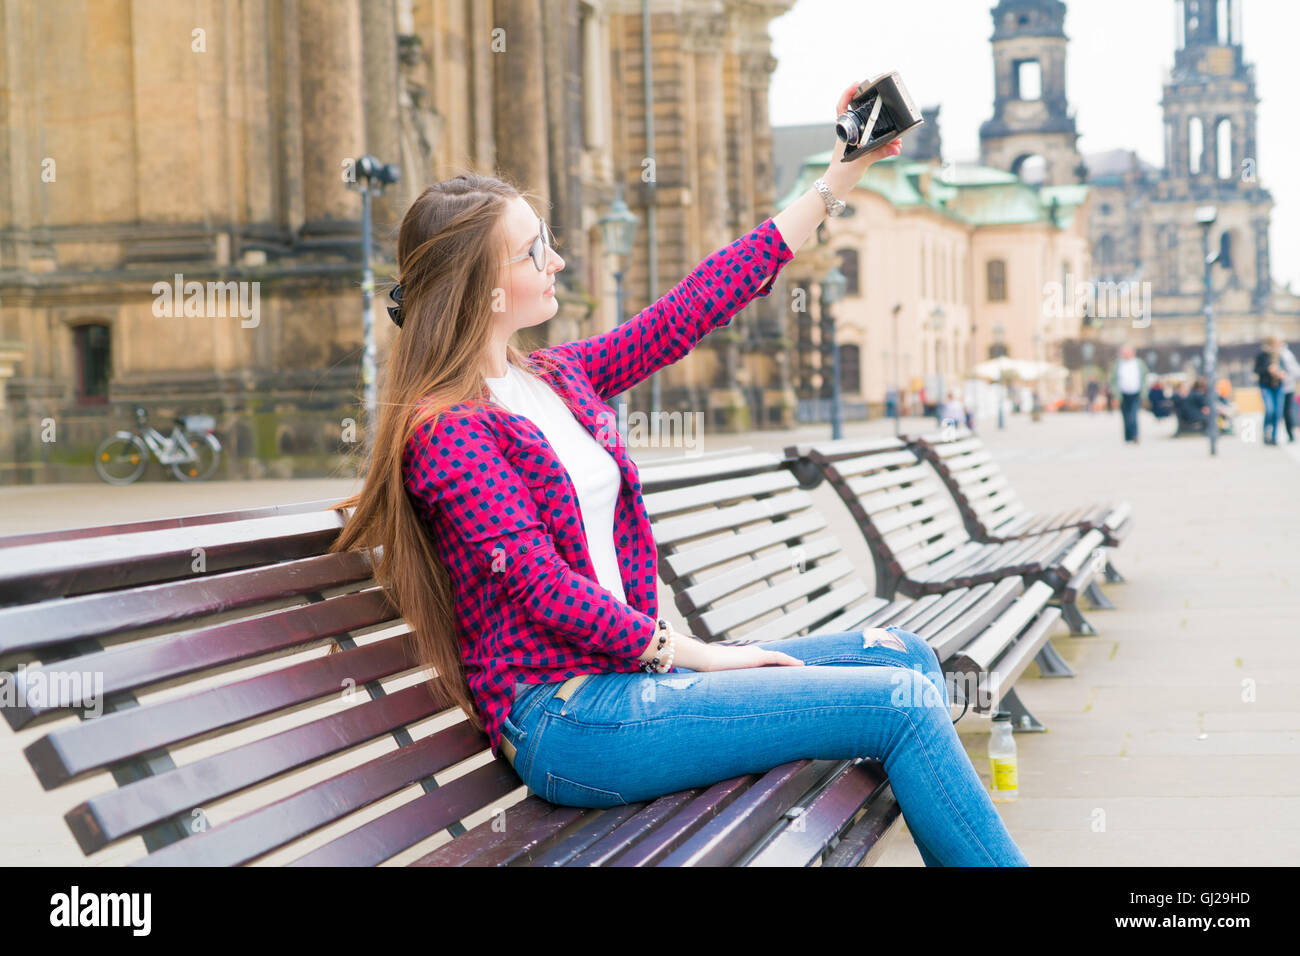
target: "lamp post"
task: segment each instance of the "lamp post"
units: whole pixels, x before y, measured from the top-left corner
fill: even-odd
[[[1000,388],[998,400],[997,428],[1005,429],[1005,415],[1004,408],[1007,396],[1007,387],[1004,373],[999,375],[999,382]],[[1007,354],[1004,340],[1005,332],[1005,325],[998,323],[993,326],[994,345],[999,357]]]
[[[938,423],[942,425],[943,406],[946,400],[946,385],[944,375],[944,351],[943,334],[945,330],[946,314],[942,308],[936,306],[931,313],[931,327],[935,337],[935,363],[937,386],[936,419]]]
[[[385,164],[372,155],[367,154],[355,160],[351,167],[352,176],[346,181],[346,188],[360,192],[362,199],[362,236],[363,352],[362,373],[366,420],[365,434],[367,442],[371,441],[377,424],[376,346],[375,342],[373,301],[374,277],[371,265],[372,251],[372,233],[371,202],[372,196],[382,194],[386,187],[400,181],[400,168],[394,164]]]
[[[632,251],[640,218],[630,211],[623,198],[622,184],[619,184],[610,212],[597,221],[605,251],[615,257],[616,309],[616,326],[621,325],[624,319],[623,267],[625,259]],[[618,429],[621,436],[625,435],[627,412],[625,392],[620,392],[617,398]]]
[[[902,307],[901,303],[894,305],[892,309],[893,323],[893,346],[895,395],[895,436],[899,437],[902,406],[902,395],[899,347],[898,318]]]
[[[1232,268],[1226,244],[1222,244],[1218,253],[1211,255],[1209,235],[1211,228],[1217,220],[1217,207],[1207,205],[1198,207],[1195,212],[1196,221],[1201,226],[1204,273],[1203,309],[1205,316],[1205,340],[1203,365],[1207,382],[1209,417],[1207,429],[1211,457],[1217,455],[1218,422],[1216,377],[1217,363],[1217,334],[1213,305],[1212,268],[1216,262],[1225,268]]]
[[[838,268],[833,266],[820,283],[820,301],[822,313],[830,333],[832,358],[831,379],[831,413],[832,439],[837,440],[843,437],[840,373],[840,352],[834,317],[829,308],[842,297],[847,285],[847,279]]]

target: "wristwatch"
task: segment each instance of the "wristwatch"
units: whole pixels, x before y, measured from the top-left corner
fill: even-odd
[[[827,212],[829,216],[833,217],[841,215],[848,206],[845,202],[834,197],[829,187],[822,178],[815,180],[814,186],[822,197],[826,206]]]

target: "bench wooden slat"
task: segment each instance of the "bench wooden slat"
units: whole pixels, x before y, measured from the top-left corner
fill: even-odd
[[[0,550],[0,606],[193,576],[196,557],[201,554],[208,573],[322,554],[337,536],[344,520],[336,510],[247,520],[88,538],[73,549],[58,540]]]
[[[622,822],[618,827],[571,858],[567,866],[606,866],[650,836],[699,795],[699,787],[683,791],[664,795],[651,802],[638,814]]]
[[[709,534],[714,534],[723,529],[764,521],[807,509],[813,503],[807,491],[796,490],[771,497],[719,508],[712,511],[697,511],[681,517],[666,519],[655,524],[655,540],[660,545],[675,545],[683,541]]]
[[[745,644],[773,640],[796,635],[805,628],[814,627],[829,615],[866,596],[867,588],[861,580],[853,578],[824,595],[744,634],[742,639]]]
[[[860,475],[845,479],[844,484],[854,494],[860,498],[872,492],[925,479],[931,476],[933,472],[925,468],[923,464],[917,464],[913,467],[905,467]]]
[[[50,790],[84,773],[184,741],[193,740],[227,727],[332,694],[338,694],[348,680],[359,684],[409,670],[412,666],[403,643],[403,634],[336,654],[328,654],[281,669],[165,701],[119,711],[98,718],[54,730],[30,745],[25,752],[43,786]]]
[[[873,794],[865,812],[845,834],[824,861],[824,866],[847,867],[858,867],[871,865],[884,852],[885,837],[900,819],[901,810],[890,785],[886,783]]]
[[[247,863],[351,813],[464,760],[475,751],[449,749],[448,741],[472,739],[460,725],[455,725],[349,769],[276,802],[162,848],[129,865],[136,866],[231,866]]]
[[[291,560],[277,564],[110,592],[86,595],[0,609],[0,661],[10,655],[46,650],[74,640],[111,635],[161,624],[175,625],[191,619],[255,606],[273,601],[284,602],[320,591],[369,581],[373,572],[363,551],[349,551]]]
[[[749,501],[756,498],[771,496],[797,487],[797,479],[787,471],[773,471],[732,479],[720,480],[703,484],[680,487],[643,496],[648,512],[663,521],[676,513],[739,501]]]
[[[498,758],[442,785],[360,826],[287,864],[291,866],[376,866],[465,817],[519,789],[523,784],[505,758]]]
[[[689,577],[707,568],[734,560],[737,554],[753,554],[768,547],[807,537],[827,527],[827,522],[819,511],[795,515],[784,520],[772,522],[755,530],[722,537],[706,543],[692,543],[685,551],[661,551],[661,576],[666,584],[672,584],[680,578]]]
[[[884,598],[872,597],[865,601],[860,602],[847,609],[841,614],[825,622],[820,626],[827,632],[843,632],[857,629],[868,626],[866,622],[877,615],[891,603]]]
[[[989,591],[967,606],[937,622],[929,637],[930,642],[940,660],[948,667],[948,662],[962,648],[996,621],[1015,602],[1024,599],[1024,583],[1021,577],[1009,577],[996,582]],[[1038,601],[1035,597],[1027,600],[1027,605]]]
[[[329,498],[298,502],[219,512],[204,513],[97,526],[81,527],[40,532],[26,532],[0,536],[0,550],[30,544],[56,542],[69,543],[95,537],[130,534],[146,531],[194,527],[200,525],[330,510],[335,507],[340,499]],[[350,515],[354,509],[345,509],[342,514]]]
[[[80,693],[70,693],[65,699],[29,700],[25,705],[4,709],[9,722],[16,729],[69,708],[82,706],[85,699],[98,693],[107,696],[202,672],[206,674],[272,653],[288,653],[309,648],[329,638],[400,618],[382,589],[373,589],[264,615],[173,634],[165,640],[136,643],[28,669],[11,678],[20,684],[47,683],[66,673],[93,673],[96,679],[89,688],[81,681]]]
[[[968,662],[976,671],[987,672],[1017,634],[1025,628],[1032,619],[1036,617],[1053,590],[1049,584],[1035,581],[1026,591],[1025,600],[1015,602],[1007,612],[1002,614],[974,640],[963,646],[958,656],[964,662]]]
[[[793,570],[800,559],[810,563],[841,551],[837,538],[827,537],[800,544],[798,551],[788,548],[773,554],[756,557],[737,568],[717,575],[681,591],[679,606],[684,613],[693,613],[727,596],[780,573]],[[814,591],[819,586],[810,580],[806,592]],[[804,579],[804,573],[799,573],[796,579]]]
[[[887,781],[883,770],[877,761],[864,761],[860,763],[853,762],[804,807],[804,812],[797,819],[792,819],[747,862],[748,866],[807,866],[822,858],[835,838],[846,829],[846,821],[851,820]]]
[[[780,609],[813,591],[830,586],[840,579],[854,573],[853,565],[844,557],[794,575],[791,579],[774,584],[760,593],[695,616],[711,635],[730,631],[771,611]]]
[[[664,866],[729,866],[785,813],[784,808],[790,806],[813,786],[824,773],[827,765],[836,762],[804,759],[780,765],[767,772],[740,797],[706,824],[657,865]]]
[[[134,782],[85,800],[65,816],[84,853],[88,854],[165,819],[211,803],[311,763],[442,712],[448,705],[435,701],[424,686],[415,686],[350,707],[346,712],[332,715]],[[483,750],[487,738],[468,736],[465,746]]]
[[[506,809],[506,824],[503,828],[496,817],[491,817],[465,833],[411,862],[409,866],[499,866],[527,857],[536,847],[543,845],[586,814],[585,809],[551,804],[531,793]]]
[[[678,848],[692,835],[743,795],[759,778],[759,774],[746,774],[716,783],[699,794],[684,808],[611,862],[611,866],[624,867],[657,865]]]

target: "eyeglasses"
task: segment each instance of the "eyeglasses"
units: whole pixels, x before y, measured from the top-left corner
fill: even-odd
[[[553,236],[544,220],[539,217],[539,230],[538,235],[527,252],[507,260],[507,264],[512,264],[530,256],[538,272],[544,272],[547,260],[547,250],[553,248]]]

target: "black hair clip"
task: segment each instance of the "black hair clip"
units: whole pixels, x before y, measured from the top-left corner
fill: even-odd
[[[387,310],[393,322],[400,328],[403,325],[404,315],[402,308],[402,301],[403,291],[400,284],[393,287],[389,292],[389,297],[398,305],[394,306],[388,306]]]

